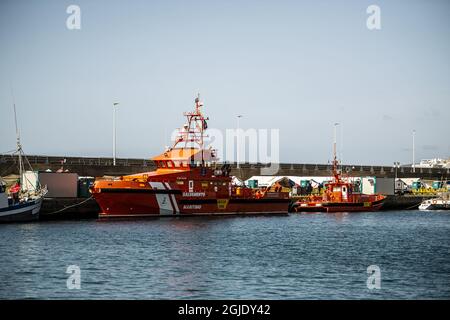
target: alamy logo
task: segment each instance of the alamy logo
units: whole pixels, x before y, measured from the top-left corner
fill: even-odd
[[[81,289],[81,270],[79,266],[75,265],[69,265],[66,270],[66,273],[70,275],[66,281],[66,285],[69,290],[77,289]]]
[[[279,144],[280,136],[279,129],[260,129],[250,128],[246,130],[242,129],[227,129],[223,131],[219,129],[212,128],[208,128],[208,134],[205,140],[205,148],[212,147],[216,150],[218,158],[225,162],[236,162],[238,169],[240,164],[245,162],[252,163],[265,163],[270,165],[266,167],[260,168],[260,175],[276,175],[279,170],[280,149]],[[202,159],[202,153],[198,153],[194,155],[194,162],[201,163]],[[179,131],[174,129],[171,136],[171,141],[176,141]]]
[[[375,265],[371,265],[367,267],[367,272],[369,275],[367,281],[367,288],[370,290],[377,289],[381,289],[381,270],[379,266]]]
[[[67,7],[66,12],[66,13],[71,15],[66,19],[66,25],[67,29],[72,30],[80,30],[81,28],[81,10],[79,6],[77,5],[71,5]]]
[[[369,5],[371,6],[367,7],[366,13],[371,15],[367,18],[366,25],[369,30],[380,30],[381,28],[381,10],[379,6],[375,5]]]

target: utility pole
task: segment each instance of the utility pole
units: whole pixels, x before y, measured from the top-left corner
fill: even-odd
[[[237,168],[240,168],[239,160],[240,156],[240,118],[242,118],[242,115],[237,115],[237,150],[236,154],[237,158]]]
[[[334,123],[334,133],[333,150],[333,159],[336,164],[337,161],[337,126],[340,124],[338,123]]]
[[[412,141],[413,145],[412,150],[412,172],[415,173],[415,136],[416,130],[413,130],[412,135]]]
[[[118,102],[114,102],[113,105],[113,165],[116,166],[116,108],[117,110],[116,106],[120,104]]]
[[[398,174],[397,176],[397,171],[400,166],[400,162],[394,162],[395,172],[394,188],[394,194],[396,194],[397,178]]]

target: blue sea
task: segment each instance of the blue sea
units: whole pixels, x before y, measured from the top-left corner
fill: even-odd
[[[94,220],[45,222],[0,225],[0,298],[5,299],[450,299],[450,212],[391,211],[391,212],[338,214],[294,214],[281,216],[162,218],[139,220],[98,221]],[[368,278],[375,275],[368,271],[369,265],[379,269],[377,288],[368,286]]]

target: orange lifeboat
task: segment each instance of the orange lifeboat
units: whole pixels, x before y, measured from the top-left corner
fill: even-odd
[[[158,169],[154,171],[124,176],[113,179],[97,179],[91,189],[91,193],[101,208],[100,218],[123,217],[168,216],[234,214],[287,214],[290,201],[289,193],[281,190],[270,192],[256,192],[248,188],[234,185],[230,175],[231,167],[226,164],[218,165],[215,149],[204,147],[204,132],[207,128],[208,118],[204,116],[201,110],[203,104],[197,96],[195,100],[195,110],[184,114],[188,121],[180,131],[173,146],[152,159]]]
[[[293,212],[350,212],[373,211],[379,210],[382,206],[386,197],[380,194],[367,195],[355,190],[353,184],[345,179],[342,178],[339,170],[338,169],[338,161],[336,155],[336,139],[335,137],[334,148],[334,157],[332,171],[333,177],[332,181],[325,185],[325,189],[324,193],[321,197],[317,196],[311,196],[307,199],[299,200],[292,205]]]

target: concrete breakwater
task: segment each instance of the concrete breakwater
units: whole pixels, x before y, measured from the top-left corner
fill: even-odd
[[[75,172],[82,176],[114,176],[132,174],[142,172],[151,171],[156,168],[152,160],[146,159],[116,159],[116,166],[113,166],[113,162],[112,158],[67,157],[61,156],[42,156],[28,155],[28,159],[34,170],[41,171],[50,170],[55,171],[61,168],[70,172]],[[361,165],[343,164],[342,170],[352,176],[359,177],[364,176],[410,178],[419,178],[433,180],[447,179],[450,175],[450,170],[443,168],[418,168],[404,167],[396,168],[392,166],[383,166]],[[329,176],[331,171],[331,164],[312,164],[290,163],[281,163],[271,167],[278,166],[278,171],[273,173],[273,175],[286,176]],[[270,168],[270,164],[252,163],[231,163],[231,174],[245,180],[253,176],[264,175],[264,169]],[[16,156],[4,154],[0,156],[0,172],[2,176],[18,173],[17,165],[18,161]]]

